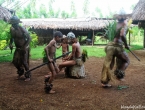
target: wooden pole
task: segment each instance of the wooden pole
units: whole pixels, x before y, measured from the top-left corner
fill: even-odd
[[[129,33],[129,47],[130,45],[130,31]]]
[[[92,42],[92,47],[94,44],[94,29],[93,31],[93,35]]]
[[[145,50],[145,26],[144,28],[144,32],[143,43],[143,47]]]

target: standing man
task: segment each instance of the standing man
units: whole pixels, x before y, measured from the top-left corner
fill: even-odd
[[[114,66],[114,61],[116,57],[116,71],[115,69],[114,74],[118,80],[122,81],[123,80],[125,75],[125,71],[128,66],[130,61],[129,60],[128,56],[123,47],[123,45],[124,45],[126,49],[130,49],[129,48],[127,44],[126,36],[127,32],[127,22],[126,17],[123,16],[125,15],[120,15],[118,18],[118,22],[116,28],[116,36],[115,34],[113,42],[108,43],[106,47],[105,48],[106,55],[105,60],[103,66],[101,77],[102,88],[103,87],[110,87],[112,86],[108,84],[109,82],[112,78],[112,70]]]
[[[10,29],[11,37],[10,42],[10,46],[9,46],[11,50],[13,47],[12,45],[13,41],[16,47],[13,58],[13,61],[12,62],[17,69],[17,73],[18,75],[17,79],[18,79],[23,75],[26,70],[27,72],[29,69],[29,53],[30,51],[29,44],[31,40],[30,36],[27,30],[23,28],[23,27],[18,24],[22,22],[20,20],[17,16],[13,16],[10,20],[10,24],[12,24],[12,27]],[[25,79],[26,77],[25,81],[29,81],[31,76],[30,72],[25,74]],[[23,70],[25,69],[25,71]]]
[[[77,39],[74,34],[75,33],[69,32],[67,35],[68,38],[72,44],[72,52],[67,58],[63,59],[68,61],[62,62],[59,66],[60,71],[63,67],[65,67],[72,66],[76,64],[78,65],[82,65],[82,54],[80,46],[80,44],[77,40]]]

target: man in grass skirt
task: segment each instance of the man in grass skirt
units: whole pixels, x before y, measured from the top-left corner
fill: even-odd
[[[10,29],[11,37],[10,42],[10,46],[9,46],[11,50],[13,47],[12,45],[13,41],[16,47],[13,58],[13,61],[12,62],[17,69],[17,73],[18,75],[17,79],[21,79],[20,78],[24,73],[24,72],[29,70],[29,53],[30,51],[29,44],[31,40],[30,36],[27,30],[18,24],[21,23],[20,19],[16,16],[15,15],[11,17],[9,23],[13,26]],[[30,80],[30,76],[31,76],[30,72],[26,73],[25,74],[25,79],[26,77],[25,81],[29,81]]]
[[[114,72],[115,77],[119,80],[122,81],[124,80],[125,72],[125,71],[128,66],[130,61],[129,62],[129,58],[123,47],[124,45],[126,49],[130,49],[129,48],[127,44],[126,36],[128,28],[127,25],[127,17],[124,13],[124,15],[117,15],[114,17],[118,19],[118,21],[116,25],[116,29],[115,29],[116,31],[113,41],[108,43],[106,47],[105,48],[106,55],[105,60],[103,64],[102,72],[101,75],[101,79],[102,87],[112,87],[110,86],[112,85],[108,84],[110,80],[113,80],[113,70],[112,72],[115,62],[115,58],[116,60],[116,68]]]

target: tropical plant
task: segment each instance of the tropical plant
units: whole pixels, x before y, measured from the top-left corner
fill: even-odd
[[[99,17],[102,18],[103,18],[103,14],[100,8],[98,6],[97,8],[96,6],[95,11],[98,15],[99,13]]]
[[[85,16],[89,14],[89,0],[84,0],[83,7],[83,12]]]
[[[6,48],[9,42],[11,37],[10,30],[10,24],[7,23],[2,20],[0,20],[0,30],[1,28],[0,33],[0,50],[2,50]]]
[[[37,47],[38,41],[38,37],[36,33],[31,31],[29,31],[29,33],[31,37],[30,47],[34,48]]]
[[[64,18],[69,18],[69,14],[63,10],[61,13],[61,17]]]
[[[113,22],[109,22],[109,24],[107,26],[105,30],[105,35],[108,39],[109,41],[113,41],[114,38],[116,34],[116,29],[117,23],[115,19]]]
[[[40,13],[39,13],[41,18],[48,18],[48,16],[45,5],[41,4],[40,7],[39,11],[40,9]]]
[[[74,2],[72,0],[71,3],[71,15],[69,16],[74,17],[75,17],[76,19],[77,15]]]

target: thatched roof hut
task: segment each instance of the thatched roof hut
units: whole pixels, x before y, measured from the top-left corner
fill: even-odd
[[[139,0],[139,1],[135,7],[132,13],[132,19],[134,20],[141,21],[145,21],[145,0]]]
[[[10,19],[11,15],[10,11],[7,9],[1,6],[0,7],[0,20],[8,21]]]
[[[111,20],[102,20],[90,19],[92,18],[88,19],[84,18],[78,19],[61,19],[55,18],[51,18],[49,19],[24,19],[20,20],[22,21],[24,26],[26,27],[30,27],[36,29],[56,29],[54,30],[60,29],[64,29],[79,30],[98,30],[106,27],[110,21]]]
[[[59,30],[60,31],[64,34],[66,35],[67,33],[71,31],[75,33],[76,36],[87,36],[92,39],[93,39],[93,36],[99,31],[104,29],[109,23],[110,22],[114,21],[112,20],[108,20],[92,18],[82,18],[74,19],[70,18],[64,19],[53,18],[49,18],[47,19],[21,19],[22,23],[24,27],[29,27],[31,30],[36,32],[38,36],[42,38],[43,36],[43,43],[47,43],[50,39],[48,41],[48,38],[52,38],[53,33],[55,30]]]
[[[144,29],[144,39],[143,44],[145,49],[145,0],[139,0],[139,1],[135,7],[132,13],[132,18],[134,22],[138,23],[138,26]]]
[[[133,17],[132,16],[132,14],[114,14],[113,17],[115,19],[119,19],[123,18],[124,19]]]

